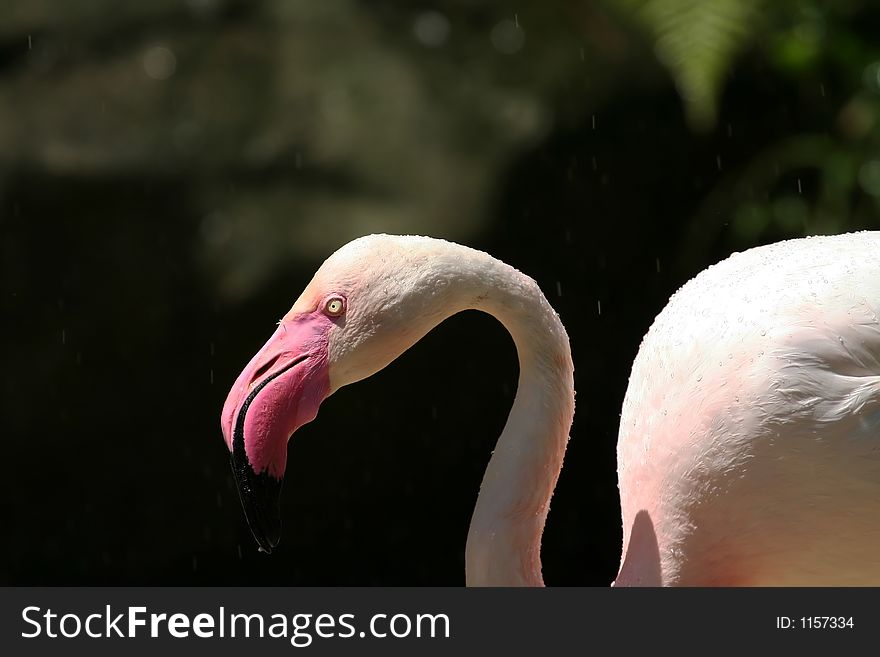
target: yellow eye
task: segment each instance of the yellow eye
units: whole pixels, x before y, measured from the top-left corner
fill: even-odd
[[[328,300],[325,305],[325,310],[328,315],[333,316],[337,316],[341,315],[344,310],[344,304],[342,299],[337,297],[333,297]]]

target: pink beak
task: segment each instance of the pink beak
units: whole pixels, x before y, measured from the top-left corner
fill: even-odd
[[[231,454],[232,467],[247,520],[260,549],[268,553],[278,544],[281,534],[280,496],[287,457],[287,443],[291,435],[301,426],[314,419],[321,403],[329,391],[329,373],[327,353],[330,320],[320,312],[296,316],[283,320],[274,334],[244,369],[232,387],[223,408],[221,422],[224,437]]]

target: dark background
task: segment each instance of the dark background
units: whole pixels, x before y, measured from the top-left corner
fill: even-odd
[[[869,2],[722,0],[695,4],[684,0],[555,0],[528,7],[501,1],[395,2],[244,0],[31,2],[13,0],[0,6],[0,279],[3,451],[1,584],[464,584],[464,541],[479,482],[514,395],[517,372],[514,345],[498,322],[472,311],[450,319],[381,373],[326,400],[317,419],[292,439],[283,500],[285,529],[281,547],[270,556],[258,554],[236,497],[218,417],[230,384],[327,255],[351,238],[376,231],[444,236],[487,251],[536,278],[568,327],[576,365],[577,414],[546,530],[542,550],[546,583],[606,585],[616,576],[621,538],[614,454],[619,410],[639,341],[672,292],[699,270],[737,250],[787,237],[877,227],[880,201],[880,6]]]

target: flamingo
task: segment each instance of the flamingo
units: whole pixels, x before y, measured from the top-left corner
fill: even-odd
[[[643,340],[633,366],[621,413],[617,452],[624,549],[614,586],[879,585],[880,575],[880,231],[782,241],[735,254],[699,274],[674,294]],[[269,553],[279,542],[281,525],[279,499],[289,436],[315,417],[322,400],[343,386],[359,381],[384,368],[444,319],[468,308],[495,315],[514,338],[520,369],[516,398],[482,481],[468,533],[465,556],[467,585],[542,586],[540,544],[551,497],[562,466],[574,411],[573,366],[568,336],[559,318],[534,280],[483,252],[438,239],[410,236],[373,235],[353,240],[330,256],[235,382],[223,407],[221,424],[246,517],[260,549]]]

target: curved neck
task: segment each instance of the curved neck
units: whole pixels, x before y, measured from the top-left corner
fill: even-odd
[[[468,586],[543,586],[540,555],[541,538],[552,494],[560,472],[574,411],[573,366],[568,337],[559,318],[534,281],[513,268],[483,253],[472,251],[467,259],[456,258],[454,276],[448,289],[447,308],[481,310],[495,316],[509,331],[516,345],[520,370],[516,397],[504,428],[486,470],[470,526],[466,550],[466,578]]]

